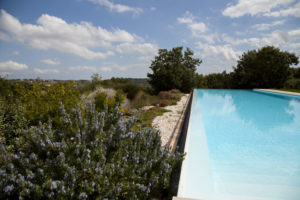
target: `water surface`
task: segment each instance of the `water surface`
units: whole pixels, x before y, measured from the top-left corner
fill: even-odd
[[[300,97],[272,94],[249,90],[195,90],[193,99],[191,116],[185,150],[188,154],[183,164],[180,182],[180,187],[178,196],[190,198],[217,199],[253,199],[300,200]]]

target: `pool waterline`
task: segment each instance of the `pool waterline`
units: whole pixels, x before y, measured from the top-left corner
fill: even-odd
[[[267,95],[261,92],[249,90],[195,90],[191,110],[191,114],[185,148],[187,155],[183,163],[179,186],[178,197],[206,199],[295,199],[300,193],[300,126],[300,99],[284,95]]]

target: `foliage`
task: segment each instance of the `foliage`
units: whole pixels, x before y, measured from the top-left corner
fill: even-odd
[[[206,75],[205,78],[206,87],[208,88],[215,89],[228,89],[232,88],[232,73],[230,74],[226,73],[226,71],[221,72],[223,73],[214,73]]]
[[[291,74],[292,77],[298,79],[300,79],[300,67],[296,68],[290,68]]]
[[[204,75],[200,74],[196,74],[196,78],[195,85],[196,88],[205,88],[209,87],[207,85],[207,81]]]
[[[154,89],[157,93],[160,91],[165,91],[173,89],[178,89],[183,92],[190,92],[193,87],[195,86],[196,68],[202,62],[200,59],[196,59],[192,57],[194,53],[193,53],[188,47],[184,53],[182,53],[183,47],[176,47],[169,51],[166,49],[159,49],[158,56],[156,56],[154,61],[152,61],[150,68],[153,73],[148,73],[149,82]]]
[[[148,94],[143,91],[139,91],[137,95],[135,97],[131,102],[130,106],[132,107],[130,108],[140,108],[144,106],[154,105],[158,104],[159,101],[157,96],[153,96]]]
[[[169,111],[161,107],[154,107],[144,112],[141,112],[138,116],[138,121],[135,127],[143,126],[144,127],[152,127],[152,121],[153,121],[155,117],[163,115],[163,113],[167,112]]]
[[[81,94],[95,90],[96,88],[102,84],[102,78],[98,73],[94,73],[91,77],[91,81],[76,81],[80,84],[78,84],[78,89]]]
[[[0,100],[0,140],[9,148],[13,148],[14,144],[14,139],[19,136],[21,130],[26,127],[28,123],[24,115],[24,109],[22,106],[9,103],[3,103],[5,102]]]
[[[32,83],[31,88],[26,89],[23,84],[16,84],[17,89],[16,90],[19,96],[19,102],[24,108],[24,114],[30,125],[37,125],[39,121],[44,122],[48,121],[48,119],[52,119],[54,122],[58,122],[58,117],[59,103],[62,102],[65,106],[68,111],[77,106],[80,99],[79,92],[75,89],[77,85],[73,82],[61,82],[46,86],[48,85],[36,81]]]
[[[112,78],[109,80],[104,80],[102,83],[103,86],[106,87],[112,88],[116,90],[121,90],[125,93],[127,94],[127,98],[131,100],[133,100],[138,93],[139,91],[143,90],[144,87],[141,86],[135,83],[130,79],[124,78]]]
[[[139,86],[133,83],[128,83],[124,85],[122,85],[120,89],[122,89],[124,92],[125,93],[127,94],[127,98],[131,100],[134,99],[137,94],[141,89]]]
[[[120,106],[125,99],[125,95],[123,91],[119,89],[119,90],[116,91],[115,98],[116,106]]]
[[[105,92],[101,92],[96,95],[95,98],[95,106],[97,111],[102,112],[104,111],[106,106],[108,107],[108,111],[110,112],[114,112],[113,111],[116,106],[120,106],[123,101],[125,98],[123,93],[121,90],[117,90],[115,96],[109,98]]]
[[[161,91],[158,95],[159,100],[160,98],[159,105],[159,106],[163,107],[165,106],[172,105],[176,105],[177,103],[181,98],[182,94],[179,90],[175,89],[168,91]]]
[[[298,59],[294,54],[284,51],[279,51],[281,50],[272,46],[266,46],[256,51],[255,49],[247,52],[248,53],[244,53],[238,62],[237,66],[234,70],[233,80],[235,88],[282,88],[285,81],[288,79],[290,70],[289,66],[293,64],[298,64]]]
[[[299,79],[293,78],[292,79],[288,79],[284,84],[284,88],[291,89],[300,89],[300,77]]]
[[[168,187],[170,174],[174,166],[182,160],[182,155],[170,153],[168,149],[161,148],[160,134],[153,129],[139,129],[136,133],[132,131],[133,120],[124,121],[116,108],[113,113],[108,113],[107,109],[101,113],[97,112],[94,106],[89,106],[83,114],[78,108],[68,112],[61,104],[59,111],[61,116],[59,126],[54,128],[50,122],[22,130],[20,135],[15,142],[17,151],[10,150],[0,140],[0,159],[1,163],[0,170],[0,199],[118,199],[147,199],[157,190],[161,191]]]

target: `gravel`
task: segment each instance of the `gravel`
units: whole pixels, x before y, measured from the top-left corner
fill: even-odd
[[[167,112],[162,115],[163,116],[158,116],[153,120],[152,125],[153,127],[157,128],[160,132],[161,134],[162,146],[164,146],[168,143],[171,138],[172,134],[176,127],[178,121],[182,113],[186,103],[187,103],[188,98],[188,94],[187,94],[183,96],[182,97],[177,103],[177,105],[170,106],[166,106],[165,109],[169,110],[171,112]]]

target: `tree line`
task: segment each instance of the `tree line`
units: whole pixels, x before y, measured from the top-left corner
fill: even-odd
[[[196,71],[197,67],[202,63],[202,60],[193,57],[194,53],[188,48],[183,52],[183,47],[176,47],[168,51],[167,49],[160,49],[158,54],[152,62],[150,68],[153,72],[147,74],[150,83],[156,92],[164,90],[168,90],[176,88],[184,92],[189,92],[194,88],[211,88],[234,89],[270,88],[277,88],[300,89],[300,68],[293,68],[292,65],[296,65],[299,63],[298,58],[294,53],[290,53],[271,46],[266,46],[256,50],[251,50],[244,53],[237,62],[237,66],[233,68],[233,72],[228,73],[225,71],[221,73],[215,73],[207,75],[198,74]]]

